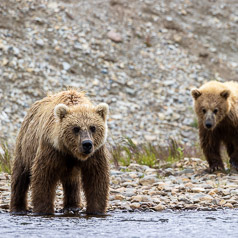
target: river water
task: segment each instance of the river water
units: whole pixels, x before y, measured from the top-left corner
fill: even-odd
[[[51,217],[27,216],[14,216],[4,213],[0,213],[0,237],[60,237],[64,238],[69,237],[129,237],[133,238],[140,237],[182,238],[206,238],[221,237],[223,238],[230,237],[238,238],[238,210],[219,210],[217,211],[178,211],[174,212],[170,211],[156,212],[138,212],[128,213],[118,212],[110,213],[106,216],[102,217],[89,217],[85,215],[71,216],[56,215]]]

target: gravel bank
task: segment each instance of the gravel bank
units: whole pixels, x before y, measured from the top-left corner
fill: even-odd
[[[110,105],[111,113],[109,124],[110,132],[110,142],[118,142],[122,136],[130,137],[137,143],[148,141],[162,145],[166,144],[169,137],[174,137],[184,143],[191,144],[196,140],[196,130],[191,126],[194,122],[190,92],[191,87],[197,86],[210,79],[224,80],[237,79],[237,57],[238,7],[236,1],[190,1],[122,0],[62,1],[58,0],[52,1],[2,0],[0,7],[0,138],[8,141],[10,145],[14,145],[17,132],[29,106],[35,101],[43,97],[50,91],[58,91],[70,86],[80,88],[88,92],[89,96],[96,102],[105,102]]]
[[[225,174],[221,173],[213,174],[209,174],[203,171],[207,168],[207,163],[197,158],[185,159],[176,163],[171,167],[158,170],[150,168],[146,166],[135,164],[131,164],[127,167],[121,167],[119,171],[114,168],[111,169],[110,199],[108,209],[108,211],[119,210],[133,211],[138,210],[142,211],[153,210],[158,211],[168,209],[193,209],[204,210],[226,208],[238,208],[238,179],[237,174]],[[4,210],[8,211],[9,207],[10,191],[10,176],[6,174],[0,174],[0,208]],[[62,209],[63,193],[60,186],[57,191],[57,196],[55,204],[57,210]],[[84,198],[82,204],[85,208]]]

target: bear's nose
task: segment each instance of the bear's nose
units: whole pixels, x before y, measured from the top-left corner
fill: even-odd
[[[212,126],[212,123],[210,122],[206,122],[205,125],[209,130]]]
[[[90,153],[93,146],[92,141],[88,140],[86,140],[82,142],[83,151],[85,154],[89,154]]]

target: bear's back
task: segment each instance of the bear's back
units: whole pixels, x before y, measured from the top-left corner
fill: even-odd
[[[74,106],[80,104],[91,104],[90,100],[86,97],[84,92],[79,92],[75,90],[70,89],[70,90],[60,92],[56,94],[51,95],[45,98],[47,99],[49,97],[49,98],[52,102],[54,105],[54,106],[58,104],[62,103],[70,107],[70,106]]]
[[[230,82],[225,82],[224,85],[226,85],[231,91],[234,95],[234,96],[238,97],[238,83],[233,81],[228,81]]]

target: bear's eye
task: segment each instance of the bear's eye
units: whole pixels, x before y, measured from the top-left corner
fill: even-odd
[[[213,113],[216,114],[218,111],[218,109],[214,109]]]
[[[94,126],[90,126],[90,131],[94,133],[96,131],[96,127]]]
[[[205,115],[206,112],[206,109],[203,108],[202,111]]]
[[[77,126],[73,128],[73,132],[76,133],[78,133],[80,131],[80,127],[77,127]]]

